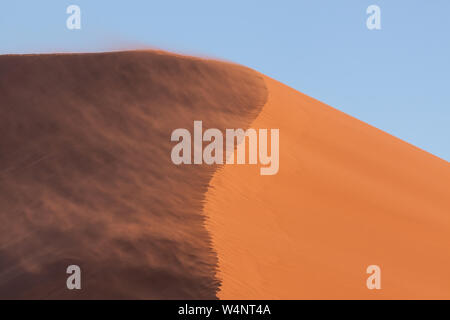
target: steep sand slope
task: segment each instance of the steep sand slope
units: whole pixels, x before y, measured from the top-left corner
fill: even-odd
[[[221,129],[248,126],[260,110],[266,99],[264,81],[256,72],[236,65],[156,52],[116,52],[93,54],[0,56],[0,299],[31,298],[135,298],[182,299],[215,298],[219,283],[215,277],[216,257],[210,246],[210,239],[204,227],[203,204],[205,192],[215,167],[199,166],[175,166],[171,161],[171,133],[176,127],[192,130],[193,120],[202,120],[205,128],[212,127]],[[82,291],[69,291],[66,287],[66,267],[73,263],[82,268]]]
[[[361,122],[273,80],[265,77],[269,95],[267,103],[251,128],[280,128],[280,171],[275,176],[260,176],[258,166],[226,165],[215,174],[208,192],[205,208],[208,219],[207,227],[212,235],[214,247],[218,254],[219,264],[218,276],[223,282],[218,296],[223,299],[271,298],[450,298],[450,168],[447,162]],[[381,290],[367,290],[366,285],[366,267],[373,264],[381,266]]]

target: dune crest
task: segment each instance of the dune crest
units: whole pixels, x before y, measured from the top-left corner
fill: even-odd
[[[255,71],[234,64],[151,51],[131,51],[87,54],[10,55],[0,56],[0,264],[0,299],[215,299],[219,284],[215,276],[217,258],[210,244],[210,238],[204,226],[203,203],[208,184],[216,166],[177,166],[172,163],[170,134],[174,129],[190,127],[194,120],[202,119],[205,127],[220,128],[247,127],[259,112],[266,99],[265,83]],[[66,290],[66,268],[73,264],[81,266],[81,290]]]
[[[450,298],[450,256],[447,251],[450,241],[450,168],[447,162],[296,91],[268,77],[264,77],[268,93],[268,101],[250,128],[280,128],[280,166],[278,174],[271,176],[261,176],[254,167],[246,165],[226,165],[214,174],[206,198],[205,213],[208,217],[207,224],[219,260],[218,277],[222,282],[218,296],[222,299],[333,299]],[[381,290],[368,290],[366,286],[366,267],[377,264],[381,269]]]
[[[131,51],[89,54],[11,55],[0,56],[0,225],[0,299],[243,299],[450,298],[450,257],[447,253],[450,240],[450,168],[447,162],[351,117],[252,70],[233,64],[153,51]],[[199,119],[204,129],[279,129],[279,161],[273,175],[260,175],[260,166],[245,164],[206,165],[173,164],[171,133],[178,128],[189,128]],[[80,265],[82,272],[82,291],[71,291],[66,288],[66,267],[73,264]],[[368,290],[366,268],[370,265],[381,266],[381,290]]]

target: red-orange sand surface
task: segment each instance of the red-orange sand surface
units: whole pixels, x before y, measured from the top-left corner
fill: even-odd
[[[264,81],[254,70],[232,64],[152,51],[131,51],[88,54],[0,55],[0,299],[215,299],[219,284],[215,276],[217,260],[204,225],[203,200],[216,166],[175,166],[171,160],[171,132],[177,128],[192,128],[193,120],[203,120],[204,126],[218,129],[247,127],[255,118],[266,101]],[[82,290],[68,290],[66,286],[66,268],[71,264],[80,265]]]
[[[450,169],[448,163],[245,67],[228,63],[151,51],[132,51],[92,54],[34,55],[0,55],[0,299],[221,299],[378,298],[450,298]],[[174,165],[170,156],[174,144],[170,139],[172,131],[178,128],[191,130],[194,120],[202,120],[204,128],[231,128],[280,129],[280,167],[277,175],[260,176],[260,165]],[[74,263],[82,269],[82,290],[68,290],[66,268]],[[381,266],[381,290],[368,290],[366,268],[370,265]]]
[[[265,76],[268,100],[251,128],[280,128],[280,169],[277,175],[263,177],[259,173],[259,166],[237,165],[226,165],[216,172],[210,184],[204,210],[208,218],[207,225],[219,260],[218,277],[222,282],[218,296],[222,299],[277,299],[354,298],[358,299],[425,298],[450,298],[450,168],[447,162],[351,117]],[[369,290],[366,286],[366,267],[373,264],[381,267],[381,290]]]

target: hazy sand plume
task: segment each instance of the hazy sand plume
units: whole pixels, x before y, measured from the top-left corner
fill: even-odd
[[[177,298],[182,299],[217,298],[229,298],[450,298],[450,257],[447,253],[450,243],[450,171],[448,163],[249,69],[232,64],[158,52],[135,51],[94,54],[0,56],[0,276],[0,298]],[[171,160],[171,132],[177,128],[192,128],[193,120],[202,120],[204,128],[280,128],[280,170],[275,176],[260,176],[259,166],[249,165],[202,166],[196,165],[175,166]],[[382,291],[371,291],[366,288],[366,267],[373,263],[382,267]],[[82,267],[82,291],[66,290],[66,267],[72,263]]]
[[[204,227],[203,202],[208,183],[216,167],[205,166],[175,166],[170,159],[171,146],[170,135],[175,128],[190,128],[194,120],[201,119],[205,126],[222,129],[248,126],[265,102],[266,94],[263,79],[254,71],[235,65],[155,52],[137,51],[91,54],[0,56],[0,298],[215,298],[219,283],[215,277],[216,257],[210,246],[210,239]],[[82,291],[66,290],[66,267],[75,263],[82,268]]]
[[[280,128],[280,169],[276,176],[260,176],[258,167],[246,165],[226,165],[215,173],[208,191],[205,212],[209,217],[207,223],[219,261],[218,277],[222,282],[219,298],[230,299],[310,299],[349,298],[363,299],[380,298],[450,298],[450,166],[447,162],[340,112],[265,76],[269,99],[250,128]],[[381,268],[381,290],[368,290],[366,286],[366,267],[378,264]]]

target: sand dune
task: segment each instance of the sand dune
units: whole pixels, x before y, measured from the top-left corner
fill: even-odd
[[[184,299],[215,298],[219,283],[215,277],[216,256],[210,245],[210,238],[204,227],[203,202],[208,183],[215,169],[210,166],[175,166],[170,159],[172,129],[191,127],[194,120],[202,119],[205,127],[221,128],[248,126],[264,104],[266,96],[263,80],[254,71],[236,65],[157,52],[116,52],[95,54],[0,56],[0,299],[32,298],[37,299],[101,298]],[[82,272],[82,291],[69,291],[66,287],[66,267],[72,264],[80,265]]]
[[[38,55],[0,55],[0,265],[0,299],[120,299],[204,299],[397,298],[450,298],[450,169],[448,163],[256,72],[234,64],[151,51],[90,54]],[[256,165],[174,165],[171,160],[171,132],[177,128],[192,128],[193,120],[202,120],[204,128],[231,128],[280,129],[280,168],[276,175],[262,176]],[[82,270],[82,291],[66,290],[66,266],[78,264]],[[368,290],[366,268],[374,263],[382,269],[382,290]]]
[[[268,93],[268,101],[250,128],[280,128],[280,170],[275,176],[260,176],[256,167],[226,165],[213,176],[207,196],[205,211],[209,218],[207,227],[211,234],[219,262],[218,276],[222,283],[219,298],[226,299],[332,299],[450,298],[450,168],[447,162],[338,111],[265,76]],[[366,267],[377,264],[381,269],[381,290],[368,290],[366,286]]]

